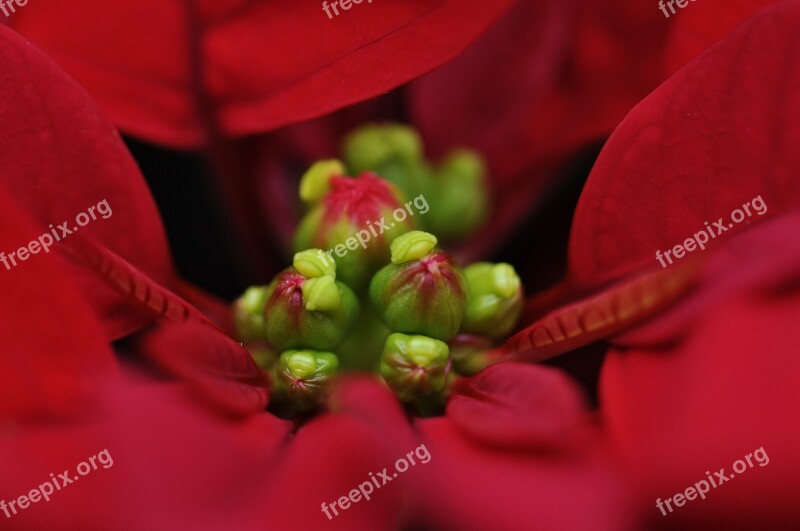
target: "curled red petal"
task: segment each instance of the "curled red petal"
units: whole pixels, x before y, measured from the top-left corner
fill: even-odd
[[[669,269],[660,269],[617,284],[585,299],[562,307],[551,312],[514,335],[495,354],[515,359],[536,362],[545,360],[607,337],[619,332],[652,316],[672,304],[691,288],[694,282],[697,266],[695,262],[688,262]]]
[[[168,371],[192,383],[201,397],[223,412],[241,416],[258,413],[266,408],[269,396],[267,376],[255,363],[252,357],[243,346],[223,334],[208,323],[194,321],[185,324],[168,326],[146,337],[141,348],[142,353]]]
[[[458,383],[448,403],[446,414],[456,428],[466,436],[479,443],[502,449],[517,450],[552,450],[564,445],[574,437],[588,417],[585,401],[577,387],[563,374],[555,369],[516,363],[502,363],[488,368],[474,376]]]

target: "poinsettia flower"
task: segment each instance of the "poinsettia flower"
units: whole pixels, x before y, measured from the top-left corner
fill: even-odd
[[[160,255],[162,229],[148,193],[117,136],[94,109],[86,94],[39,52],[13,33],[2,29],[2,60],[11,74],[4,78],[3,93],[22,94],[18,87],[50,86],[46,105],[22,98],[3,117],[9,132],[19,134],[20,155],[8,164],[13,176],[35,167],[40,182],[48,183],[98,167],[110,170],[103,190],[109,198],[132,194],[119,213],[115,232],[86,229],[65,238],[52,252],[23,262],[0,277],[5,295],[0,303],[4,334],[13,341],[4,352],[9,385],[4,385],[3,467],[9,478],[0,488],[0,500],[17,500],[50,477],[104,450],[114,463],[72,482],[68,473],[57,496],[41,505],[20,503],[5,517],[12,528],[45,528],[54,524],[92,529],[160,528],[302,528],[383,529],[406,523],[461,522],[461,515],[440,514],[432,497],[419,498],[436,469],[416,468],[380,493],[380,497],[330,521],[320,509],[321,502],[336,500],[407,452],[427,443],[441,452],[446,470],[457,465],[446,459],[450,445],[471,448],[471,459],[511,488],[540,491],[542,500],[569,497],[573,486],[604,494],[575,521],[615,529],[623,528],[625,497],[591,426],[579,392],[564,377],[531,367],[526,370],[531,383],[543,380],[549,397],[534,396],[524,405],[516,404],[507,383],[514,366],[486,374],[479,384],[495,395],[485,407],[504,413],[501,421],[521,432],[510,453],[492,448],[503,441],[485,441],[485,418],[461,436],[416,433],[397,400],[373,379],[346,381],[330,399],[329,412],[296,427],[265,412],[267,384],[244,349],[170,288],[187,292],[171,270],[167,254]],[[53,196],[38,195],[43,211],[37,211],[23,180],[9,180],[0,187],[0,220],[7,228],[0,241],[8,250],[45,231],[51,214],[71,219],[95,193],[93,186],[76,186]],[[555,475],[563,468],[568,474],[557,490],[541,478],[534,481],[512,468],[519,452],[528,455],[526,467],[534,479],[540,467]],[[127,333],[157,321],[163,328],[144,331],[116,346],[123,358],[116,357],[111,341],[124,334],[103,329],[120,319]],[[532,506],[519,499],[502,518],[524,528]],[[134,250],[113,247],[131,227],[146,227],[151,238],[141,235]],[[549,522],[558,522],[561,508],[541,501],[532,513]],[[161,256],[165,286],[154,279],[159,271],[138,268],[152,255]],[[47,156],[41,166],[27,136],[42,139]],[[570,436],[562,457],[554,463],[547,452],[559,452],[562,433]],[[37,111],[54,115],[52,121],[25,121]],[[101,307],[92,295],[102,287],[110,303]],[[540,415],[547,420],[527,427],[522,415]],[[481,398],[470,397],[466,408],[480,408]],[[446,487],[429,495],[448,500]],[[87,137],[93,142],[72,144]]]
[[[142,524],[205,527],[321,527],[325,525],[371,529],[415,524],[477,529],[501,523],[504,528],[529,528],[531,517],[547,528],[627,528],[632,515],[601,438],[607,433],[626,461],[638,466],[658,456],[674,432],[664,429],[656,442],[647,440],[639,396],[659,404],[682,390],[673,384],[687,374],[713,378],[714,358],[705,356],[722,332],[731,336],[728,324],[755,323],[765,333],[792,315],[781,297],[796,284],[794,255],[781,256],[777,269],[745,263],[744,276],[769,303],[734,296],[732,306],[704,328],[687,332],[685,318],[650,322],[669,345],[688,336],[695,341],[675,356],[682,364],[650,365],[652,338],[645,327],[618,337],[604,372],[604,427],[589,415],[578,391],[555,370],[510,363],[499,364],[456,386],[444,417],[407,422],[396,400],[370,380],[345,381],[330,400],[330,410],[289,433],[290,427],[263,411],[267,396],[263,381],[244,352],[194,309],[114,253],[103,240],[81,238],[69,246],[81,274],[56,274],[50,287],[60,307],[41,309],[40,327],[54,322],[52,310],[78,308],[65,322],[78,335],[63,363],[70,372],[61,375],[46,363],[59,346],[47,335],[34,351],[35,370],[15,373],[45,388],[50,377],[69,398],[74,388],[110,405],[83,413],[82,423],[49,408],[35,420],[57,417],[61,422],[46,429],[47,443],[36,424],[17,419],[7,455],[23,455],[26,444],[48,457],[37,466],[23,460],[8,465],[15,479],[8,488],[11,495],[48,468],[89,455],[96,436],[116,442],[135,469],[125,468],[90,490],[67,492],[79,505],[85,496],[107,496],[116,503],[97,508],[88,527],[126,527],[119,517]],[[650,247],[679,240],[738,193],[722,185],[720,175],[696,162],[710,159],[747,192],[763,184],[772,217],[796,207],[796,189],[786,177],[798,165],[786,147],[792,141],[767,97],[759,106],[743,103],[748,96],[778,93],[787,99],[789,116],[796,116],[795,101],[780,91],[788,85],[778,68],[795,50],[785,45],[798,18],[797,1],[765,13],[695,61],[636,108],[611,139],[595,169],[575,219],[567,296],[599,289],[610,282],[620,283],[610,292],[640,319],[646,314],[648,289],[662,289],[656,301],[665,304],[681,294],[673,285],[682,275],[701,286],[692,292],[708,306],[720,287],[694,270],[680,267],[641,281]],[[80,276],[117,288],[115,303],[132,302],[123,315],[189,321],[142,337],[131,354],[144,356],[184,384],[153,383],[151,373],[103,377],[115,364],[100,326],[107,318],[105,312],[77,297],[74,285]],[[310,507],[339,496],[419,442],[431,449],[431,467],[418,467],[381,492],[382,497],[329,521]],[[647,494],[682,483],[690,464],[704,462],[718,447],[718,434],[709,429],[699,453],[684,435],[681,455],[673,455],[663,481],[644,481]],[[561,328],[568,309],[607,318],[608,298],[602,294],[551,314],[510,343],[518,357],[538,357],[535,331],[556,323]],[[53,502],[44,511],[21,514],[18,526],[38,527],[59,518],[85,526],[86,519]],[[688,389],[719,416],[723,434],[739,435],[725,400],[708,402],[702,384]],[[3,313],[11,330],[29,316],[16,313],[25,289],[40,289],[28,279],[4,302]],[[757,425],[794,472],[788,444],[777,441],[775,426],[784,418],[777,413]],[[670,212],[678,222],[666,229],[657,215],[643,221],[629,205],[647,201]],[[781,380],[761,404],[769,408],[796,399],[787,382]],[[85,339],[92,369],[102,377],[78,378],[79,346]],[[794,517],[784,496],[767,506],[778,525]],[[787,485],[785,469],[761,479],[768,495]],[[747,378],[751,365],[733,366],[731,379],[718,387],[726,392]],[[680,157],[689,154],[682,173],[690,192],[670,190]],[[560,348],[567,350],[599,337],[579,329],[577,339],[567,336]],[[773,175],[747,174],[765,160],[780,161]],[[668,427],[680,432],[683,410],[667,407]],[[747,49],[744,63],[760,75],[743,79],[734,62]],[[796,225],[788,222],[768,234],[783,240]],[[689,298],[675,307],[695,318],[697,305]],[[708,506],[700,518],[720,522],[719,506]],[[765,366],[756,379],[762,390],[774,377]],[[197,497],[212,498],[219,505],[196,511]],[[742,116],[724,112],[733,102],[750,111]],[[759,246],[764,233],[753,232],[752,248],[775,249],[774,245]],[[43,71],[41,59],[29,49],[23,56]],[[740,87],[722,86],[710,93],[707,84],[740,81]],[[15,241],[37,225],[22,223],[22,231],[9,233]],[[638,191],[637,186],[664,186],[661,194]],[[131,504],[158,508],[147,515],[137,514]],[[768,152],[765,142],[746,144],[755,137],[777,140]],[[574,511],[573,491],[581,492],[581,512]],[[784,353],[784,341],[777,337],[769,347]],[[673,134],[667,151],[660,127]],[[652,389],[641,384],[671,374]],[[165,284],[179,290],[180,281],[168,275]],[[713,184],[720,197],[710,202],[707,190]],[[729,96],[722,103],[709,100],[709,93]],[[158,470],[166,470],[170,480],[159,485]],[[606,335],[618,330],[607,322],[599,328]],[[84,107],[85,95],[67,91]],[[9,400],[26,395],[15,386]],[[14,56],[21,42],[9,37]],[[741,500],[746,495],[736,490],[729,500]],[[740,277],[726,282],[738,291]],[[767,273],[779,282],[763,285]],[[122,488],[132,490],[131,497],[118,495]],[[496,513],[481,503],[492,499]],[[736,268],[721,260],[715,268]],[[616,352],[627,343],[632,352]],[[64,83],[59,74],[47,79]],[[620,190],[609,198],[606,189]],[[235,449],[222,455],[219,447]],[[701,167],[705,180],[695,177]]]

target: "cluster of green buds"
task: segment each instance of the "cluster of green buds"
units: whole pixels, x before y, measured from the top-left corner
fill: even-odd
[[[279,273],[269,285],[251,287],[235,302],[234,311],[239,338],[273,379],[274,401],[298,414],[323,405],[331,380],[341,372],[377,372],[399,399],[418,406],[442,399],[454,377],[476,373],[491,362],[487,353],[514,328],[523,304],[522,286],[515,270],[508,264],[476,263],[463,269],[439,245],[437,226],[451,238],[474,229],[481,218],[469,209],[485,212],[485,204],[460,188],[466,181],[484,197],[483,164],[472,153],[458,152],[435,168],[424,160],[419,137],[411,129],[395,125],[365,126],[346,138],[344,162],[328,160],[315,163],[300,180],[300,196],[308,208],[295,236],[296,252],[292,266]],[[424,211],[404,199],[418,193],[414,200],[449,196],[457,198],[450,202],[426,202]]]
[[[430,212],[418,227],[436,234],[445,241],[453,241],[466,237],[477,229],[487,218],[489,210],[485,165],[479,154],[464,148],[458,148],[451,151],[435,164],[425,157],[421,138],[413,128],[401,124],[388,123],[366,125],[352,132],[346,137],[343,147],[343,156],[348,168],[355,174],[367,171],[374,172],[395,185],[408,197],[415,197],[422,193],[432,206]]]

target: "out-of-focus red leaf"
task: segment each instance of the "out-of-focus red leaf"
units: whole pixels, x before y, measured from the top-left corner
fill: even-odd
[[[184,384],[141,382],[141,374],[95,386],[103,392],[92,412],[79,422],[4,424],[0,438],[0,464],[4,477],[0,485],[0,499],[14,500],[66,470],[74,478],[79,464],[106,450],[108,455],[93,459],[97,468],[53,493],[48,502],[43,498],[16,514],[2,515],[4,529],[70,529],[131,531],[145,529],[233,529],[248,531],[266,528],[264,521],[254,519],[265,503],[261,495],[276,461],[288,441],[291,424],[265,413],[235,420],[212,414],[198,405]]]
[[[500,363],[458,383],[447,405],[447,416],[464,435],[478,442],[500,449],[523,450],[552,449],[567,445],[587,420],[586,405],[580,392],[565,375],[555,369],[516,363]]]
[[[43,0],[22,9],[14,20],[15,28],[45,50],[86,87],[122,130],[158,143],[181,147],[198,146],[206,142],[210,122],[217,125],[219,134],[227,136],[257,133],[323,114],[389,90],[451,59],[488,27],[507,7],[509,0],[454,0],[350,3],[350,9],[330,18],[318,0],[286,2],[120,0],[112,4],[101,0],[77,0],[71,3]]]
[[[9,256],[41,233],[29,214],[13,203],[0,184],[0,249],[5,265],[0,265],[0,336],[3,340],[0,358],[2,365],[2,384],[0,388],[0,418],[21,420],[39,417],[49,418],[76,413],[91,406],[92,401],[97,399],[96,386],[97,381],[118,379],[116,363],[105,339],[100,324],[65,271],[65,261],[55,252],[28,255],[25,261]]]
[[[193,383],[201,396],[222,411],[235,415],[245,415],[257,413],[264,410],[268,402],[267,376],[255,363],[252,357],[242,345],[227,337],[209,324],[193,321],[185,324],[168,326],[147,336],[141,349],[143,353],[165,369]]]
[[[729,224],[731,212],[760,195],[770,216],[800,205],[800,150],[800,130],[793,125],[800,121],[800,70],[790,67],[800,61],[800,41],[795,37],[800,20],[800,3],[792,1],[762,11],[667,81],[632,111],[604,147],[585,188],[574,219],[569,258],[571,281],[578,286],[596,286],[655,264],[656,251],[672,248],[721,218],[726,231],[742,231],[746,225],[763,219],[754,206],[742,225]],[[717,245],[726,235],[709,241],[708,248]]]
[[[9,29],[0,27],[0,164],[0,178],[18,205],[30,212],[42,230],[33,231],[17,243],[21,245],[51,230],[60,238],[64,234],[59,225],[79,235],[65,235],[62,242],[54,243],[53,251],[64,252],[71,239],[87,234],[104,247],[133,263],[142,271],[159,283],[168,285],[174,274],[160,218],[145,183],[115,130],[101,117],[85,92],[39,51]],[[150,318],[134,310],[79,260],[72,259],[65,265],[102,321],[110,338],[115,340],[139,327]]]
[[[333,529],[338,530],[365,529],[398,529],[412,505],[404,503],[418,491],[414,487],[420,480],[425,466],[418,464],[395,476],[395,462],[415,449],[418,443],[395,400],[386,388],[381,389],[376,382],[362,378],[346,380],[334,391],[332,412],[314,419],[300,429],[270,475],[270,488],[265,492],[261,518],[264,526],[271,529]],[[365,483],[372,483],[373,476],[380,486],[374,488],[369,500],[362,497],[346,509],[331,509],[330,505]],[[328,507],[329,519],[321,509],[324,502]],[[388,483],[381,479],[380,472],[388,473]]]
[[[601,371],[600,405],[611,436],[635,480],[640,503],[653,522],[676,529],[795,529],[800,515],[794,494],[800,467],[800,425],[797,414],[800,395],[796,376],[800,370],[798,323],[800,319],[800,252],[800,215],[795,213],[757,226],[745,237],[736,239],[736,251],[718,254],[700,292],[670,313],[626,334],[623,349],[612,349]],[[716,471],[724,467],[728,481],[710,489],[706,499],[694,499],[664,517],[653,501],[667,499],[706,478],[706,470],[717,481]],[[750,455],[751,467],[745,458],[761,447],[770,461]]]
[[[425,478],[418,491],[421,519],[434,529],[455,529],[469,531],[496,529],[510,531],[538,529],[571,531],[582,529],[622,531],[633,528],[633,517],[622,482],[614,473],[608,456],[602,449],[599,439],[587,440],[585,446],[558,457],[550,453],[542,454],[535,450],[512,452],[489,448],[464,435],[450,419],[446,417],[420,421],[417,425],[431,457],[429,463],[424,465]]]
[[[480,240],[482,251],[499,241],[498,234],[506,233],[550,191],[563,159],[585,144],[607,136],[630,109],[662,80],[661,54],[668,28],[656,7],[638,1],[626,0],[547,0],[538,2],[520,1],[469,50],[448,64],[412,84],[410,90],[413,122],[420,128],[433,154],[437,156],[455,145],[465,145],[476,149],[487,157],[494,190],[495,215]]]
[[[668,20],[671,27],[669,40],[666,47],[667,52],[664,56],[667,62],[667,69],[670,73],[676,71],[723,37],[730,31],[760,9],[769,5],[776,3],[776,0],[728,0],[723,3],[717,2],[693,2],[690,9],[679,9],[677,15],[671,15]]]

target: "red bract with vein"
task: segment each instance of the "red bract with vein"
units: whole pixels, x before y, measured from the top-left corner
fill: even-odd
[[[236,136],[261,132],[326,113],[387,91],[435,67],[459,53],[506,8],[508,1],[454,0],[386,2],[356,5],[331,20],[317,1],[276,2],[120,0],[112,4],[101,0],[81,0],[67,4],[52,1],[29,5],[16,16],[13,26],[48,53],[85,87],[124,132],[175,147],[197,147],[206,143],[209,135]]]
[[[512,339],[507,348],[529,359],[543,359],[610,335],[651,314],[650,307],[671,304],[694,274],[694,264],[721,247],[730,236],[766,218],[790,211],[800,205],[800,155],[794,147],[800,143],[800,133],[789,125],[800,119],[800,75],[787,67],[800,53],[791,40],[798,4],[791,2],[763,11],[688,65],[636,107],[610,138],[597,161],[585,187],[574,218],[570,243],[569,270],[560,298],[605,289],[605,293],[546,315]],[[707,227],[706,223],[723,225],[724,233],[709,239],[706,251],[699,249],[664,269],[656,259],[656,251],[670,250]],[[731,213],[759,196],[766,208],[757,213],[754,208],[738,225],[731,222]],[[573,336],[557,328],[571,320],[578,325]],[[543,310],[534,300],[529,313],[535,317]],[[604,326],[590,326],[590,318],[600,321]],[[627,291],[627,303],[619,297]]]
[[[39,51],[9,29],[0,26],[0,91],[4,102],[0,107],[0,144],[6,154],[0,158],[0,179],[17,204],[36,220],[38,227],[7,248],[13,250],[52,230],[55,237],[64,239],[53,244],[52,251],[62,253],[77,238],[87,236],[121,257],[135,262],[142,272],[160,283],[168,285],[175,277],[165,236],[156,208],[144,181],[116,131],[100,114],[85,92]],[[81,285],[80,289],[102,319],[109,337],[115,339],[131,333],[146,322],[141,315],[130,311],[128,304],[72,254],[68,269]],[[77,227],[76,216],[105,200],[110,212],[106,220],[99,216],[84,227]],[[71,235],[57,226],[68,221],[64,227]]]

